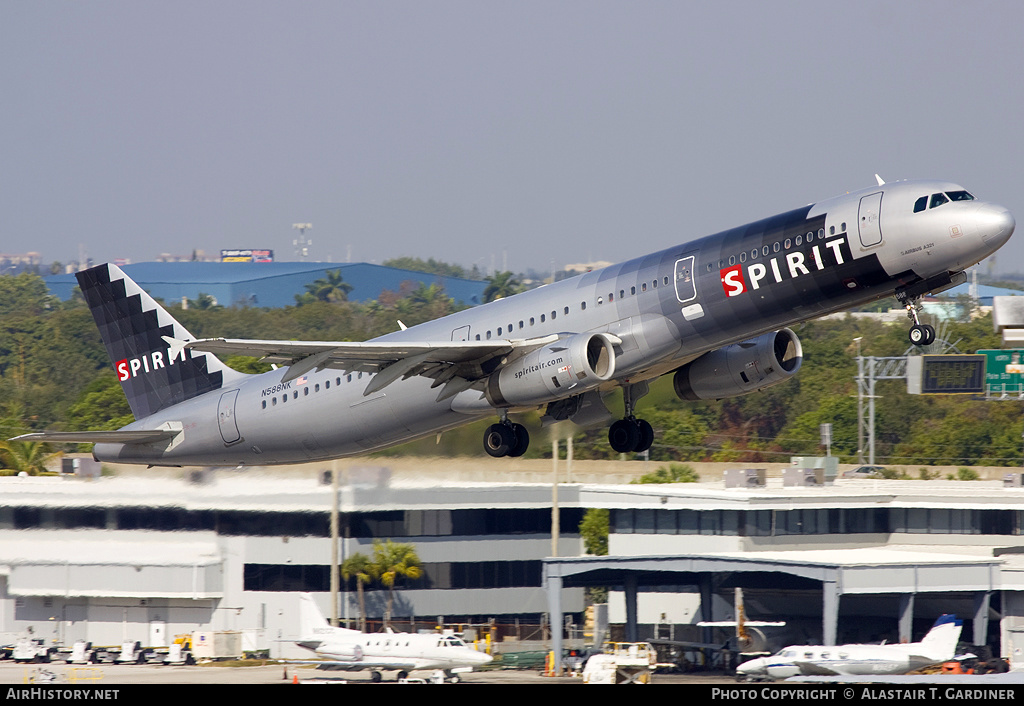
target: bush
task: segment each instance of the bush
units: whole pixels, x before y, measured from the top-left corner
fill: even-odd
[[[699,476],[693,468],[687,464],[681,464],[671,463],[668,468],[663,466],[650,473],[630,482],[636,484],[680,483],[699,482]]]

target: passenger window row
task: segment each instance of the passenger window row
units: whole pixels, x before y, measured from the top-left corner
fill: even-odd
[[[815,239],[820,240],[826,239],[825,229],[821,228],[817,232],[809,231],[804,235],[799,235],[775,242],[770,245],[765,245],[760,249],[755,247],[748,252],[744,251],[736,255],[731,255],[727,258],[718,259],[718,269],[734,266],[737,262],[742,263],[755,260],[760,256],[768,257],[772,254],[800,246],[805,242],[812,243]],[[706,265],[706,271],[711,272],[714,268],[714,261],[709,261]],[[836,235],[836,228],[833,224],[830,228],[829,236]],[[840,234],[847,232],[845,221],[840,228]]]
[[[307,381],[305,375],[296,381],[297,388],[302,388],[302,397],[308,397],[312,389],[313,394],[321,392],[321,386],[325,390],[330,390],[332,382],[330,378],[322,383],[311,383]],[[273,407],[278,405],[279,399],[282,406],[289,401],[289,395],[292,400],[298,400],[300,396],[300,389],[295,389],[289,393],[285,393],[279,396],[275,395],[269,399],[269,406]],[[337,376],[334,381],[336,388],[341,386],[343,380],[342,376]],[[354,374],[350,373],[344,376],[346,382],[352,382]],[[268,406],[268,399],[263,399],[261,403],[261,408],[265,410]],[[363,373],[359,372],[355,374],[356,379],[362,379]]]
[[[511,322],[507,326],[500,326],[496,330],[496,336],[510,335],[516,330],[522,330],[536,325],[538,321],[544,324],[548,319],[548,314],[542,314],[538,317],[531,317],[527,320],[518,320],[518,326]],[[596,301],[597,305],[601,305],[606,302],[615,302],[615,291],[607,293],[607,298],[598,294]],[[488,329],[484,334],[475,334],[475,340],[490,340],[495,332]],[[627,296],[625,289],[620,289],[617,295],[620,301]],[[556,320],[559,312],[553,309],[550,313],[550,320]],[[630,286],[629,296],[635,296],[637,292],[637,286]],[[580,301],[580,311],[585,311],[587,307],[587,301]],[[570,306],[565,306],[562,310],[563,315],[570,315]],[[660,282],[656,279],[651,281],[651,288],[656,289]],[[641,286],[641,292],[648,292],[648,283],[644,282]],[[669,283],[669,277],[665,276],[661,281],[666,287]]]

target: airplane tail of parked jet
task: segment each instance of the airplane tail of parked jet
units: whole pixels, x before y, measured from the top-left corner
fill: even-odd
[[[299,593],[299,632],[304,642],[311,642],[324,639],[331,635],[360,635],[360,631],[331,626],[318,607],[309,593]]]
[[[944,614],[938,618],[931,629],[922,639],[919,647],[926,657],[933,659],[937,662],[947,661],[953,658],[958,641],[959,643],[963,622],[953,614]]]
[[[193,336],[145,291],[113,264],[105,264],[80,272],[76,275],[86,302],[90,309],[135,418],[142,419],[164,409],[219,388],[227,381],[244,376],[225,365],[212,354],[190,350],[173,342],[194,340]]]
[[[962,628],[962,621],[952,614],[945,614],[938,618],[931,629],[919,643],[851,644],[835,646],[811,645],[796,645],[786,647],[774,655],[756,658],[738,665],[736,672],[740,679],[780,679],[802,675],[809,676],[902,674],[953,659]]]

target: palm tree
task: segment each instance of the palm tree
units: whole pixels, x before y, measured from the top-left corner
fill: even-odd
[[[411,579],[419,579],[423,574],[422,564],[412,544],[398,544],[389,539],[384,542],[375,539],[373,548],[374,552],[374,558],[373,562],[376,574],[381,582],[388,588],[388,596],[385,617],[385,628],[389,625],[393,605],[395,581],[400,577],[405,577]]]
[[[0,427],[4,432],[4,440],[0,440],[0,466],[32,475],[37,475],[47,470],[46,464],[63,454],[55,451],[49,445],[43,442],[17,441],[6,439],[28,431],[22,421],[25,413],[23,407],[16,403],[9,408],[5,416],[0,422]]]
[[[522,291],[522,284],[517,280],[512,272],[506,271],[504,272],[498,272],[487,278],[488,284],[484,291],[485,302],[489,302],[514,295]]]
[[[353,286],[343,281],[340,269],[331,271],[325,271],[326,276],[306,285],[307,294],[315,300],[334,303],[346,301],[349,293],[353,290]]]
[[[374,564],[365,554],[357,553],[348,557],[341,565],[341,574],[346,581],[354,576],[356,580],[359,606],[359,628],[361,632],[366,632],[366,619],[364,585],[370,583],[375,579]]]

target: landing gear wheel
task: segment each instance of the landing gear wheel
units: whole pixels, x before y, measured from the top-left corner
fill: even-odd
[[[623,419],[617,421],[611,425],[608,436],[610,444],[613,450],[619,453],[626,453],[633,452],[640,440],[640,432],[633,420],[627,419]]]
[[[634,448],[634,452],[641,453],[648,451],[653,443],[654,437],[654,431],[651,425],[645,420],[640,419],[635,421],[638,432],[638,440],[637,444]]]
[[[520,457],[527,451],[530,440],[529,432],[523,425],[509,422],[506,420],[488,427],[485,433],[483,442],[485,451],[492,457]]]
[[[503,457],[509,454],[510,449],[514,447],[516,443],[516,436],[511,425],[507,424],[497,423],[489,426],[485,432],[484,437],[484,449],[491,457]]]
[[[911,327],[909,334],[909,339],[914,345],[921,346],[927,346],[934,342],[936,336],[936,332],[932,326],[925,324],[917,324]]]
[[[930,345],[934,342],[936,335],[935,329],[931,326],[926,324],[922,326],[925,330],[926,336],[924,345]]]
[[[529,445],[530,439],[528,431],[525,426],[515,423],[511,425],[515,436],[515,443],[512,445],[507,454],[510,457],[521,457],[527,450]]]

